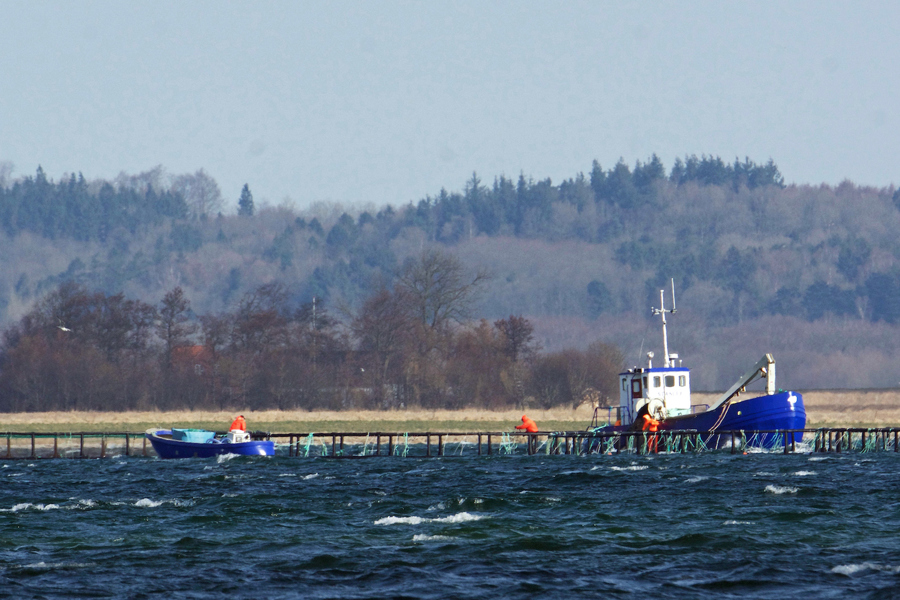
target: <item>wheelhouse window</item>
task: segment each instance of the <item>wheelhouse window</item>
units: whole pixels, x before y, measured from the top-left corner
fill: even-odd
[[[675,387],[675,377],[670,375],[665,377],[665,383],[666,387]]]
[[[680,375],[682,376],[679,376],[678,381],[679,387],[685,387],[686,385],[686,378],[684,375]]]
[[[660,384],[661,380],[659,376],[654,376],[653,379],[653,385],[652,387],[656,388],[660,387],[661,383]]]

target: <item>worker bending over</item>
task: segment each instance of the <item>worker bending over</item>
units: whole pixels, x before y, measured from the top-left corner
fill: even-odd
[[[533,420],[529,418],[524,414],[522,417],[522,425],[518,425],[514,428],[518,430],[523,430],[527,432],[534,433],[539,431],[537,424]]]
[[[650,432],[650,435],[648,439],[648,452],[655,453],[657,452],[657,437],[658,427],[660,423],[657,419],[653,418],[648,412],[643,415],[644,424],[643,422],[642,430],[646,432]]]

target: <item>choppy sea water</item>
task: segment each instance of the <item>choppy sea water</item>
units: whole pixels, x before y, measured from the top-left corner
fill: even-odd
[[[821,455],[754,454],[743,456],[715,452],[696,455],[649,456],[496,456],[418,459],[385,457],[360,460],[242,457],[172,461],[136,457],[99,460],[39,460],[0,462],[0,596],[20,598],[505,598],[642,597],[663,598],[891,598],[900,596],[900,455],[892,453]]]

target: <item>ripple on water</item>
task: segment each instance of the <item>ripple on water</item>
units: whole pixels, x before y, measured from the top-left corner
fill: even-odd
[[[269,460],[208,460],[162,461],[132,456],[117,467],[110,461],[47,461],[5,463],[2,474],[27,473],[0,486],[0,573],[20,596],[41,597],[116,595],[212,598],[235,596],[237,583],[256,597],[358,598],[361,584],[370,597],[479,598],[508,596],[581,597],[606,596],[672,598],[725,596],[766,598],[871,597],[892,586],[900,573],[900,510],[895,491],[900,488],[900,453],[833,455],[812,465],[804,455],[733,457],[726,452],[654,457],[539,457],[521,456],[343,461],[279,457]]]

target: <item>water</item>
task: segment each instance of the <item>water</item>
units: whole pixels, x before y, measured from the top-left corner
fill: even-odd
[[[900,454],[807,455],[706,453],[668,456],[507,456],[424,459],[381,458],[361,460],[235,458],[175,461],[141,458],[17,461],[0,463],[0,596],[20,598],[106,597],[119,598],[486,598],[509,597],[796,598],[897,597],[900,591]]]

